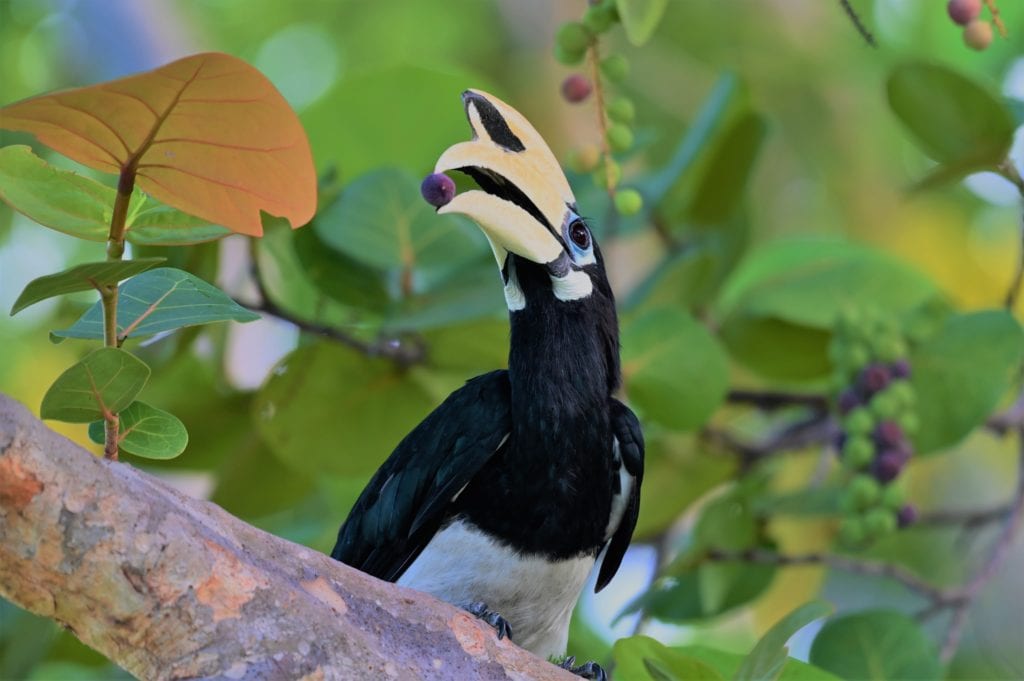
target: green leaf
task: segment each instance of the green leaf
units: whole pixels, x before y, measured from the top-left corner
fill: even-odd
[[[942,679],[942,669],[932,643],[914,620],[899,612],[887,610],[874,610],[836,618],[826,623],[813,642],[810,653],[810,662],[845,679],[870,679],[874,681],[916,679]]]
[[[302,112],[301,119],[311,139],[318,140],[317,156],[322,159],[330,159],[350,177],[356,178],[367,171],[389,165],[406,167],[425,174],[432,169],[439,153],[455,142],[469,139],[470,131],[461,104],[461,93],[470,85],[500,95],[485,76],[476,73],[449,67],[442,71],[404,63],[348,75],[327,95]],[[415,134],[399,134],[409,130],[410,113],[420,124],[415,125]],[[450,19],[434,36],[435,41],[452,27]],[[386,11],[380,7],[369,24],[379,22]],[[460,50],[465,48],[465,31],[459,40]],[[409,17],[411,8],[403,7],[401,14]],[[415,49],[408,54],[420,56],[421,50]],[[401,92],[400,102],[394,98]]]
[[[293,241],[296,256],[310,282],[322,292],[336,301],[345,305],[378,312],[384,311],[391,302],[384,273],[363,263],[351,256],[331,248],[320,238],[315,229],[305,229],[294,232]]]
[[[486,242],[480,231],[470,222],[458,216],[437,215],[432,207],[423,200],[419,191],[419,182],[408,172],[393,168],[385,168],[360,176],[345,188],[338,200],[322,212],[314,224],[314,229],[323,242],[332,248],[372,267],[408,273],[409,278],[416,270],[428,269],[449,271],[487,251]],[[415,291],[423,290],[428,282],[411,280],[407,285]]]
[[[117,348],[103,347],[92,352],[59,376],[44,396],[40,410],[41,418],[76,423],[84,423],[105,418],[106,414],[120,412],[132,402],[146,384],[151,371],[145,363],[130,353]]]
[[[393,308],[382,324],[385,329],[393,331],[428,330],[486,318],[505,320],[506,331],[508,312],[503,295],[499,276],[492,257],[488,256],[478,264],[471,263],[455,271],[450,276],[431,285],[430,289],[409,297]]]
[[[723,677],[712,667],[698,659],[676,649],[670,648],[647,636],[638,635],[620,639],[613,646],[616,679],[620,678],[626,681],[662,681],[666,679],[677,679],[689,681],[722,681]]]
[[[11,315],[15,315],[21,310],[37,302],[53,297],[79,291],[98,288],[105,285],[116,283],[152,268],[166,260],[161,257],[130,260],[106,261],[82,264],[61,272],[37,278],[29,283],[12,306]]]
[[[105,241],[107,237],[116,191],[91,179],[72,172],[54,168],[33,153],[30,147],[23,145],[14,145],[0,148],[0,198],[13,208],[40,224],[79,238],[95,241]]]
[[[668,0],[614,0],[628,40],[635,46],[640,46],[647,42],[657,27],[668,4]]]
[[[143,273],[129,280],[120,287],[117,310],[117,333],[119,338],[136,338],[183,327],[229,320],[244,322],[258,320],[259,315],[240,306],[223,292],[188,272],[171,268],[158,268]],[[68,329],[50,332],[53,337],[64,338],[103,339],[103,314],[101,302],[97,302]]]
[[[814,620],[827,616],[833,611],[831,607],[821,602],[809,602],[793,611],[774,624],[764,635],[746,657],[734,677],[734,681],[760,681],[764,679],[778,679],[788,659],[786,643],[796,632]]]
[[[143,458],[158,460],[167,460],[175,458],[183,452],[188,443],[188,433],[183,423],[172,414],[142,402],[134,401],[120,413],[119,426],[119,446],[121,450]],[[98,444],[102,444],[105,438],[104,421],[95,421],[89,424],[88,432],[90,439]]]
[[[677,193],[677,185],[684,183],[688,171],[710,148],[726,120],[730,110],[737,106],[741,98],[741,90],[738,78],[734,74],[726,73],[719,78],[695,119],[677,146],[670,160],[652,176],[642,181],[645,196],[650,203],[657,204]]]
[[[729,124],[717,144],[696,188],[693,199],[686,211],[686,218],[690,221],[706,225],[715,225],[727,220],[741,204],[767,131],[766,119],[754,112],[745,111]]]
[[[912,350],[910,359],[912,370],[911,382],[917,396],[917,410],[920,426],[913,437],[916,452],[924,454],[955,444],[983,422],[993,411],[1019,369],[1024,349],[1024,333],[1016,319],[1006,311],[990,310],[950,316],[945,323],[931,338]]]
[[[284,358],[258,393],[253,408],[257,428],[278,458],[290,468],[313,476],[328,475],[351,477],[371,474],[409,431],[423,419],[437,403],[414,378],[415,372],[399,370],[390,360],[369,358],[351,349],[332,343],[318,343],[300,348]]]
[[[717,670],[720,675],[725,678],[732,678],[739,669],[744,660],[745,656],[702,646],[682,646],[675,649],[702,661]],[[782,669],[781,674],[777,677],[777,681],[840,681],[838,677],[819,668],[792,658],[788,658]]]
[[[33,153],[30,147],[21,144],[0,148],[0,199],[41,225],[87,240],[106,241],[117,191],[88,177],[51,166],[43,159]],[[127,239],[133,243],[160,245],[185,245],[218,238],[231,232],[225,229],[160,203],[136,189],[129,206]]]
[[[928,155],[951,171],[948,180],[973,171],[992,168],[1005,159],[1012,143],[1014,127],[1012,117],[1004,102],[980,84],[942,65],[924,62],[911,62],[895,67],[886,82],[890,106],[910,132],[918,146]]]
[[[295,240],[298,234],[312,230],[293,230],[283,221],[274,220],[266,224],[264,237],[256,242],[256,260],[263,286],[270,300],[298,318],[323,324],[345,325],[352,322],[352,310],[336,301],[313,283],[297,253]]]
[[[197,244],[219,239],[232,233],[228,229],[158,202],[136,190],[131,203],[131,210],[137,211],[129,215],[126,237],[129,242],[137,245],[164,246],[181,246]]]
[[[670,526],[690,504],[715,487],[730,479],[736,474],[737,458],[712,451],[698,438],[671,433],[648,434],[645,459],[644,497],[633,538],[639,539],[656,535]],[[679,480],[685,480],[686,484],[680,487]]]
[[[726,357],[716,340],[705,327],[687,313],[678,309],[662,308],[647,313],[625,326],[622,335],[622,352],[623,370],[631,401],[650,419],[672,429],[685,430],[700,427],[723,401],[728,388],[728,365]]]
[[[834,239],[802,238],[778,241],[754,252],[737,268],[722,291],[718,306],[723,317],[721,336],[733,357],[766,377],[787,380],[806,380],[826,376],[831,368],[827,355],[827,345],[836,319],[843,308],[869,306],[898,316],[938,297],[937,288],[927,278],[895,259],[862,246]]]

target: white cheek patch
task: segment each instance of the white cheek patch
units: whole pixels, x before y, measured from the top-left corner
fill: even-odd
[[[593,290],[593,285],[590,276],[582,270],[571,269],[564,277],[551,277],[552,289],[555,296],[558,300],[565,301],[569,301],[578,300],[590,296]]]
[[[504,287],[504,293],[508,309],[511,311],[518,311],[526,308],[526,298],[513,272]]]

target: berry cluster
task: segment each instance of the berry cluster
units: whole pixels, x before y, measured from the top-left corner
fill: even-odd
[[[907,347],[898,324],[893,320],[869,311],[847,310],[841,317],[830,347],[830,355],[836,370],[836,407],[843,425],[838,450],[850,480],[840,500],[845,516],[840,525],[840,540],[848,546],[858,546],[877,539],[916,520],[916,508],[905,503],[904,492],[897,479],[914,452],[907,436],[918,428],[914,390],[909,380],[911,369],[906,357]]]
[[[963,32],[963,39],[968,46],[976,50],[984,50],[991,44],[993,37],[993,22],[1002,34],[1006,38],[1006,29],[998,15],[998,11],[994,0],[988,0],[984,3],[992,15],[992,22],[980,18],[983,0],[949,0],[947,4],[947,13],[954,23],[964,27]]]
[[[631,125],[635,116],[634,103],[626,97],[620,96],[606,100],[598,90],[598,103],[604,135],[604,152],[595,145],[588,145],[573,151],[568,160],[569,167],[580,173],[593,172],[595,182],[612,194],[617,211],[623,215],[631,215],[640,211],[643,203],[641,195],[634,189],[617,189],[622,170],[610,154],[628,151],[634,145],[634,134]],[[599,59],[597,44],[598,37],[612,28],[620,20],[614,0],[592,0],[581,21],[567,22],[560,27],[556,35],[555,56],[561,63],[570,66],[580,65],[589,53],[594,65],[593,77],[620,84],[629,74],[629,61],[621,54],[611,54]],[[581,73],[572,73],[564,80],[561,87],[562,96],[570,103],[579,103],[587,100],[593,92],[602,86]]]

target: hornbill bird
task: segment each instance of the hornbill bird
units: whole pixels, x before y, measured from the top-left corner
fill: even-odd
[[[524,648],[544,658],[565,654],[571,613],[591,570],[603,552],[595,590],[600,591],[615,576],[637,521],[643,464],[643,440],[637,417],[612,395],[620,385],[619,333],[614,300],[599,249],[556,160],[539,134],[519,112],[490,94],[470,89],[461,95],[474,138],[446,149],[436,163],[435,174],[455,170],[468,175],[480,188],[457,193],[438,213],[461,213],[477,221],[489,241],[499,268],[509,311],[511,331],[508,368],[470,379],[406,436],[369,482],[340,529],[332,557],[375,576],[417,589],[469,610]],[[563,665],[584,676],[602,679],[605,673],[592,663],[575,668]]]

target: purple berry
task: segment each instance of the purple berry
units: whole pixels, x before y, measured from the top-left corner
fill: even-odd
[[[950,18],[956,23],[960,25],[966,25],[980,15],[982,0],[949,0],[947,7],[947,11]]]
[[[421,194],[426,201],[437,208],[439,208],[449,203],[455,195],[455,182],[443,173],[434,173],[426,177],[421,184]]]
[[[562,82],[561,89],[562,94],[566,101],[573,103],[579,103],[585,100],[590,94],[592,90],[592,85],[589,79],[581,74],[571,74]]]
[[[906,504],[897,512],[897,521],[898,527],[903,528],[913,524],[917,521],[918,513],[916,507],[910,504]]]
[[[845,446],[848,436],[845,431],[839,431],[835,436],[835,445],[836,449],[840,454]]]
[[[890,420],[880,422],[875,430],[874,435],[876,441],[882,448],[899,448],[904,442],[904,434],[897,422]]]
[[[893,378],[898,379],[906,379],[910,377],[911,373],[911,369],[909,361],[906,359],[900,359],[890,365],[889,369]]]
[[[890,450],[886,450],[877,456],[871,467],[871,472],[879,482],[884,483],[892,482],[898,476],[902,469],[905,463],[904,457],[898,451]]]
[[[856,390],[852,388],[847,388],[840,393],[837,402],[838,409],[841,415],[846,415],[855,408],[863,404]]]
[[[885,389],[888,385],[891,379],[890,369],[883,364],[877,363],[872,363],[865,368],[861,373],[859,380],[860,385],[870,396]]]

